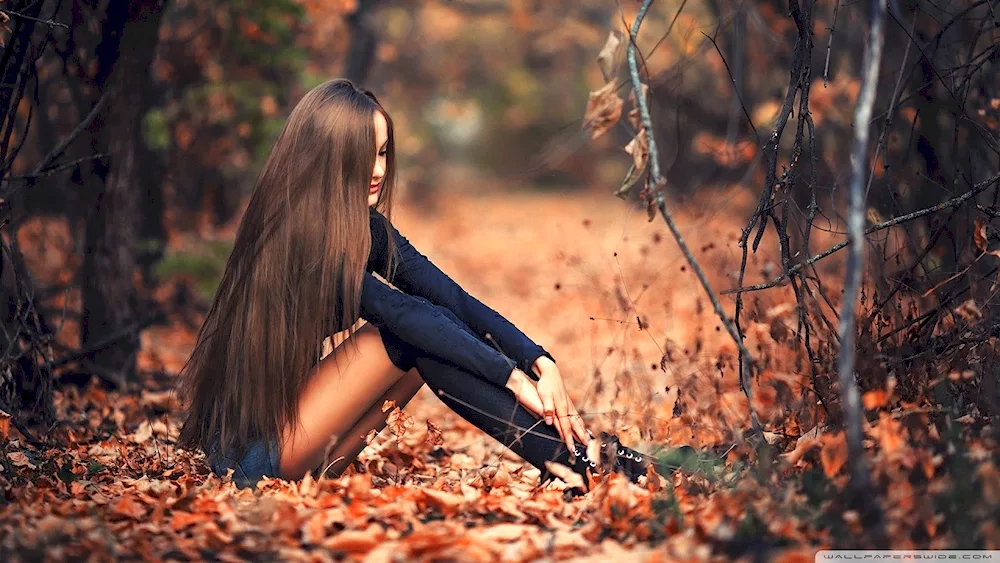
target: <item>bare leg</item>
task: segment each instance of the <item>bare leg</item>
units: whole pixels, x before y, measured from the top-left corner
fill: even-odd
[[[416,394],[424,384],[423,380],[415,370],[410,370],[380,398],[371,407],[363,416],[334,446],[327,457],[331,465],[324,467],[326,476],[338,476],[354,461],[367,445],[365,438],[373,428],[377,434],[385,427],[389,412],[382,412],[382,404],[388,400],[394,401],[399,408],[403,408]]]
[[[419,377],[404,378],[405,372],[394,365],[388,356],[377,327],[367,323],[338,346],[316,367],[299,400],[299,426],[285,429],[279,469],[285,479],[299,479],[322,462],[326,448],[333,438],[340,437],[332,452],[334,457],[344,456],[347,465],[364,447],[363,436],[372,428],[382,429],[388,414],[380,412],[384,399],[393,399],[402,407],[419,389]]]

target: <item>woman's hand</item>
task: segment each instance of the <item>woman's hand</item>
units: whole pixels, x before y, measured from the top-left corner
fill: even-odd
[[[515,397],[520,404],[529,411],[539,417],[543,417],[543,409],[542,402],[532,380],[529,379],[521,370],[514,368],[510,375],[506,384],[507,388],[512,391]]]
[[[566,443],[570,452],[574,452],[574,437],[585,445],[592,436],[585,426],[581,417],[570,399],[558,368],[552,360],[545,356],[540,356],[532,366],[533,370],[539,377],[536,390],[542,405],[542,414],[547,424],[555,426]]]

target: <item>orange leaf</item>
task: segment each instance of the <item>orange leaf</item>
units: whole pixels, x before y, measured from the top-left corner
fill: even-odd
[[[570,468],[562,464],[546,461],[545,466],[554,476],[562,480],[571,488],[578,488],[582,490],[586,490],[586,486],[581,475],[575,472]]]
[[[328,538],[322,542],[322,546],[329,550],[350,553],[366,553],[377,547],[382,540],[384,535],[381,529],[378,525],[373,524],[364,530],[344,530]]]
[[[134,496],[129,495],[118,498],[120,499],[111,506],[111,512],[117,515],[138,520],[146,515],[146,507],[136,501]]]
[[[444,513],[452,513],[456,512],[465,500],[463,496],[434,489],[424,489],[423,492],[428,503],[436,507]]]
[[[974,223],[973,237],[975,246],[982,253],[986,253],[988,246],[987,226],[981,217],[976,217]]]
[[[6,441],[9,435],[11,415],[3,410],[0,410],[0,440]]]
[[[823,446],[820,453],[820,459],[825,473],[827,477],[831,478],[838,473],[847,461],[848,453],[845,432],[839,432],[832,435],[828,434],[823,436]]]
[[[211,519],[206,514],[200,513],[193,513],[181,511],[174,511],[172,517],[170,524],[170,529],[176,532],[191,525],[203,524]]]
[[[885,390],[873,390],[865,393],[862,397],[862,403],[865,409],[869,410],[884,406],[888,402],[889,396]]]
[[[427,435],[424,442],[434,446],[442,445],[444,442],[440,428],[429,419],[426,421],[427,429]]]

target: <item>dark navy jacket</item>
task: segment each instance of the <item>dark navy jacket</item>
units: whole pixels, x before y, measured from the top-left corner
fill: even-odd
[[[397,290],[375,277],[372,272],[384,273],[388,251],[386,217],[370,207],[371,251],[363,280],[361,300],[361,317],[379,327],[388,329],[406,342],[443,361],[454,365],[501,386],[505,385],[514,366],[536,380],[531,368],[535,360],[542,355],[553,358],[546,350],[534,342],[505,318],[472,296],[419,252],[392,225],[390,229],[395,242],[399,259],[393,278],[388,280]],[[475,338],[440,311],[439,306],[449,309],[480,337]],[[499,346],[502,353],[486,342],[488,333]]]

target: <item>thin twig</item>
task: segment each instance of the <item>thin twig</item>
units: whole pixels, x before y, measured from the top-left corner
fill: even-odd
[[[828,84],[828,78],[829,64],[831,56],[832,45],[835,31],[837,16],[840,4],[840,0],[836,0],[833,12],[831,25],[829,28],[829,35],[825,61],[823,77],[824,83],[824,89]]]
[[[636,41],[640,27],[652,0],[644,0],[636,16],[630,32],[630,39],[627,52],[627,57],[633,88],[639,109],[641,122],[645,128],[648,142],[651,180],[656,187],[656,205],[685,257],[701,283],[716,313],[734,341],[745,361],[740,376],[741,384],[748,400],[748,408],[756,435],[762,435],[762,427],[753,408],[750,381],[750,373],[752,358],[735,327],[726,314],[707,277],[687,245],[671,214],[667,209],[662,187],[665,183],[660,171],[654,131],[647,101],[641,94],[642,90],[636,59]]]
[[[50,19],[46,20],[30,16],[14,11],[7,9],[0,9],[0,13],[10,16],[25,20],[28,20],[47,25],[69,29],[68,25]]]
[[[66,137],[43,158],[29,175],[32,176],[37,176],[55,161],[72,142],[78,136],[91,124],[103,108],[109,98],[109,93],[111,89],[107,89],[88,114]]]
[[[977,184],[967,192],[961,195],[930,207],[883,222],[875,224],[864,230],[865,235],[871,234],[878,231],[953,207],[957,207],[985,190],[1000,179],[1000,172]],[[777,286],[790,275],[796,273],[805,267],[821,260],[848,246],[849,240],[845,240],[793,267],[770,282],[739,288],[735,288],[722,291],[723,295],[743,293],[768,289]]]

